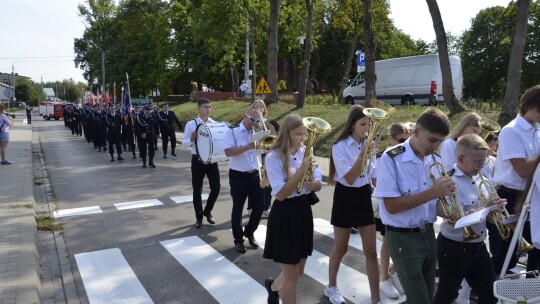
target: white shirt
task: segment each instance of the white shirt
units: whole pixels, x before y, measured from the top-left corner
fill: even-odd
[[[255,149],[251,149],[236,156],[229,157],[229,168],[233,170],[244,172],[254,170],[258,170],[261,165],[261,159],[257,160],[256,151]],[[242,121],[237,127],[233,128],[229,128],[226,133],[225,139],[223,145],[224,150],[235,147],[240,147],[246,145],[252,141],[252,132],[247,129]],[[259,156],[263,153],[259,149]]]
[[[532,125],[528,122],[520,115],[519,115],[502,129],[499,136],[499,146],[497,159],[495,164],[496,168],[494,176],[494,184],[521,191],[525,188],[525,180],[518,175],[511,165],[511,159],[530,159],[540,154],[540,133],[539,131],[540,127],[538,124]]]
[[[401,146],[405,148],[404,152],[392,158],[387,152],[383,153],[377,164],[377,186],[375,190],[375,197],[379,198],[379,211],[382,222],[386,225],[403,228],[416,228],[436,221],[437,217],[436,212],[436,198],[414,208],[404,211],[392,214],[387,211],[384,205],[384,197],[392,198],[415,194],[424,191],[432,186],[428,173],[429,166],[432,162],[432,156],[425,156],[422,161],[416,156],[407,140],[405,143],[395,146],[394,148]],[[439,162],[441,157],[435,156]]]
[[[360,187],[370,183],[370,176],[357,177],[352,185],[345,180],[345,175],[349,172],[359,156],[362,150],[365,141],[359,144],[354,140],[352,136],[348,136],[347,138],[341,140],[332,146],[332,157],[336,171],[333,177],[335,181],[345,186],[352,187]],[[368,168],[366,168],[364,172],[368,173]],[[369,170],[371,175],[374,170]]]
[[[465,214],[471,209],[477,209],[483,207],[483,203],[479,198],[480,191],[478,186],[481,180],[479,175],[474,176],[472,178],[466,175],[456,166],[454,166],[455,171],[452,177],[453,181],[456,183],[456,190],[455,195],[462,207]],[[463,228],[456,229],[449,223],[447,219],[444,219],[440,227],[440,232],[447,238],[458,242],[462,241],[464,230]],[[486,224],[485,220],[469,227],[481,236],[467,243],[476,243],[483,242],[486,238],[487,235]],[[487,198],[490,198],[486,188],[482,187],[482,191]]]
[[[240,91],[244,92],[247,91],[248,87],[249,86],[245,83],[242,83],[239,88],[240,90]]]
[[[287,174],[283,169],[282,153],[276,150],[272,150],[265,158],[266,166],[266,170],[272,191],[272,196],[275,196],[283,187],[288,179]],[[301,167],[304,156],[305,147],[302,147],[293,155],[288,154],[289,160],[289,169],[290,177],[296,173],[297,169]],[[322,181],[322,175],[320,169],[316,166],[313,176],[314,180]],[[291,198],[308,193],[304,186],[299,194],[295,189],[287,198]]]
[[[196,131],[198,125],[201,124],[208,123],[212,123],[216,121],[212,120],[209,116],[206,122],[200,117],[197,117],[197,118],[186,123],[184,130],[184,136],[182,140],[182,146],[185,147],[192,147],[191,152],[191,154],[196,155],[197,155],[195,143],[191,141],[191,134]]]
[[[448,171],[452,169],[457,162],[456,149],[456,142],[453,138],[449,138],[444,141],[441,145],[440,152],[441,159],[444,167],[446,171]]]
[[[530,220],[531,238],[534,246],[538,249],[540,249],[540,170],[535,170],[535,184],[531,186],[533,187],[530,204],[530,217],[529,215]]]
[[[490,182],[493,182],[493,180],[495,168],[496,157],[490,155],[490,156],[487,157],[483,168],[481,169],[480,173],[487,177]]]

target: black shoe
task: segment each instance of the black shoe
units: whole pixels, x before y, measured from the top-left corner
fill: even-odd
[[[119,161],[123,161],[124,159],[120,156],[118,156],[117,160]]]
[[[253,237],[255,236],[251,236],[243,235],[248,239],[248,243],[249,243],[251,247],[256,248],[260,247],[259,246],[259,245],[255,238]]]
[[[111,157],[110,161],[113,162],[115,161],[114,157],[111,156]]]
[[[104,147],[103,151],[107,151],[107,149],[108,148]]]
[[[157,168],[156,167],[154,163],[149,163],[149,166],[153,168]]]
[[[176,152],[171,152],[171,155],[175,157],[178,156],[174,153]]]
[[[98,148],[98,152],[101,152],[101,148]]]
[[[167,156],[165,155],[162,157],[165,159],[167,159]]]
[[[154,151],[155,149],[155,151],[158,150],[158,147],[155,147]]]
[[[196,228],[201,228],[202,226],[202,218],[201,220],[197,219],[195,225]]]
[[[212,215],[210,214],[206,214],[203,216],[205,216],[209,224],[210,224],[214,225],[215,223],[215,221]]]
[[[237,243],[235,244],[235,248],[238,252],[242,253],[246,253],[246,249],[243,243]]]
[[[137,158],[135,154],[133,154],[133,159],[136,159]]]
[[[271,277],[265,279],[265,283],[264,284],[266,289],[268,293],[267,303],[270,304],[279,304],[279,294],[277,291],[273,291],[271,288],[272,285],[274,281]]]
[[[146,163],[143,163],[142,168],[146,168],[147,167]]]

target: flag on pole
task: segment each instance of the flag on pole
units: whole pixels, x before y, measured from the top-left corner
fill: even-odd
[[[92,105],[96,104],[95,103],[95,101],[94,97],[93,92],[90,92],[90,100]]]
[[[129,87],[129,79],[126,72],[127,79],[126,84],[126,90],[125,95],[123,111],[124,109],[124,115],[127,115],[128,113],[128,108],[132,107],[131,106],[130,94]]]

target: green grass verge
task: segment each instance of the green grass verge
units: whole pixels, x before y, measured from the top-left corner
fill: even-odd
[[[48,216],[39,216],[41,217],[36,217],[37,229],[43,231],[58,231],[63,230],[63,227],[61,223],[55,221],[52,217]]]

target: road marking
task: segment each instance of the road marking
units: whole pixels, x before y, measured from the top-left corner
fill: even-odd
[[[120,249],[116,248],[109,249],[78,254],[74,255],[90,303],[95,304],[109,304],[113,303],[122,304],[144,304],[153,302],[121,253]]]
[[[179,238],[160,242],[166,249],[219,303],[262,303],[266,302],[267,294],[266,290],[263,286],[248,275],[232,262],[227,259],[197,236]]]
[[[119,210],[123,210],[139,208],[140,208],[163,205],[164,204],[160,201],[156,199],[148,199],[150,200],[145,200],[130,202],[113,204]]]
[[[185,196],[180,196],[170,197],[171,200],[178,204],[179,203],[192,202],[193,200],[193,195],[187,195]],[[209,194],[205,193],[204,192],[201,196],[203,201],[208,199]]]
[[[55,218],[59,218],[73,216],[83,215],[90,214],[101,213],[103,212],[99,206],[93,206],[89,207],[75,208],[70,209],[58,210],[53,212],[53,217]]]
[[[333,226],[330,222],[321,218],[314,218],[314,230],[319,233],[327,236],[334,239],[334,235]],[[359,233],[350,236],[348,245],[357,249],[363,251],[363,247]],[[382,245],[382,241],[376,239],[376,245],[377,255],[380,256],[381,249]]]

